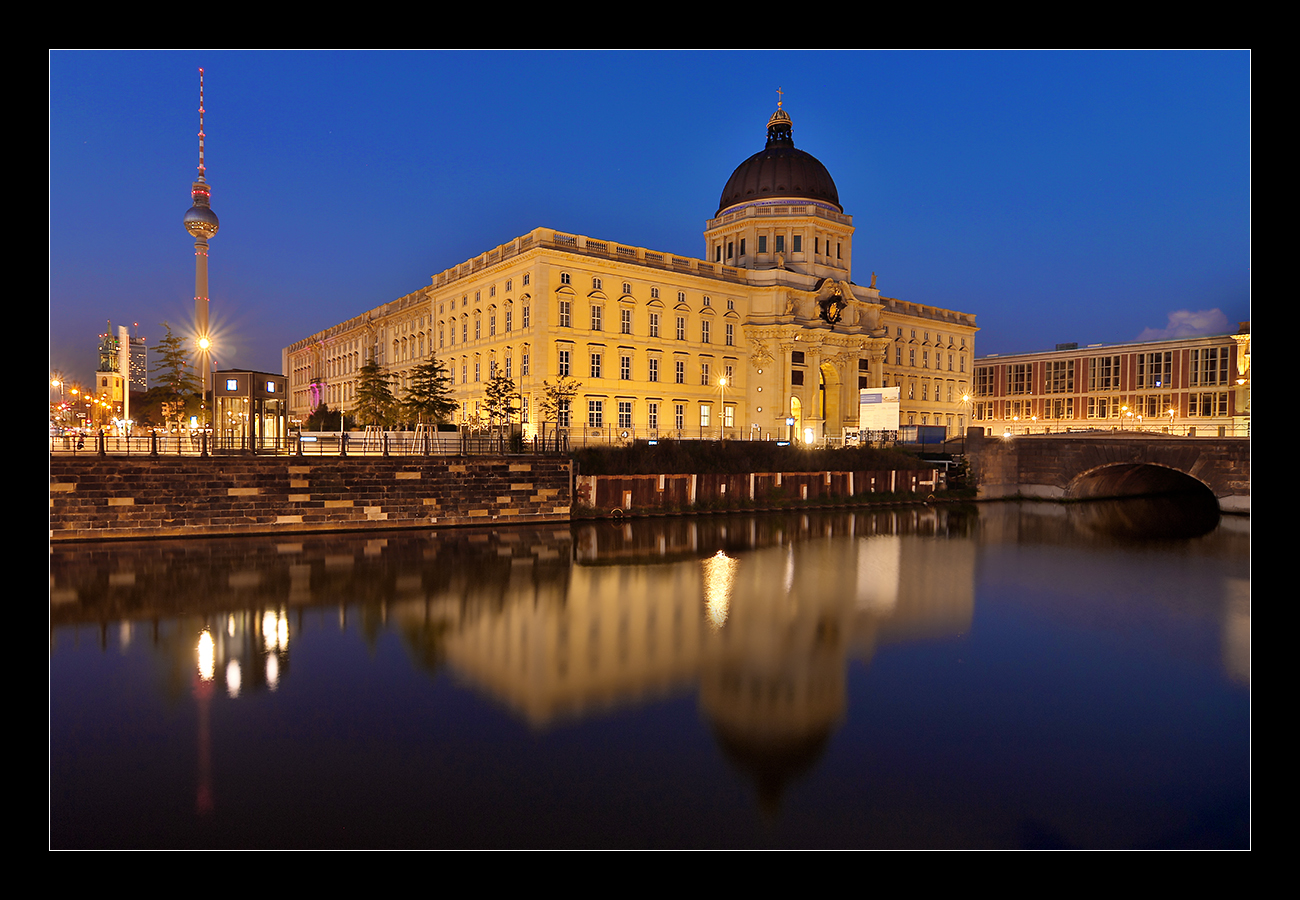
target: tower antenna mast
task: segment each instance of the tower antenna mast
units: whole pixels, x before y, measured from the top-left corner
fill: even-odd
[[[207,425],[207,398],[209,389],[211,340],[209,332],[208,261],[208,240],[218,232],[219,220],[210,207],[210,188],[206,181],[205,144],[204,70],[200,67],[199,140],[198,178],[192,185],[192,205],[184,217],[185,228],[194,239],[196,265],[195,294],[196,351],[203,398],[203,425]]]

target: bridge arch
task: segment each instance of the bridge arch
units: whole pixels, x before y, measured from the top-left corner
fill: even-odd
[[[1071,499],[1083,499],[1162,494],[1189,493],[1203,494],[1214,500],[1214,493],[1211,487],[1199,479],[1174,467],[1157,463],[1113,462],[1096,466],[1076,475],[1066,487],[1065,496]]]

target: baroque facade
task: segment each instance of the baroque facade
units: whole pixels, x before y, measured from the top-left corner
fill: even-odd
[[[539,228],[435,275],[430,285],[299,341],[283,351],[284,371],[290,382],[292,417],[302,420],[323,401],[335,409],[354,407],[360,368],[372,358],[388,371],[400,399],[414,369],[434,354],[446,364],[453,380],[458,425],[484,421],[486,384],[495,372],[513,380],[526,436],[540,429],[544,384],[568,374],[582,385],[560,424],[585,440],[662,437],[838,441],[858,427],[859,388],[900,387],[900,424],[944,425],[953,434],[966,425],[963,397],[969,393],[976,327],[973,315],[881,296],[873,273],[869,287],[851,281],[853,223],[841,206],[832,177],[815,157],[793,147],[791,117],[779,107],[769,121],[767,145],[735,169],[706,228],[703,259]]]
[[[998,434],[1095,429],[1118,430],[1135,429],[1204,436],[1248,436],[1250,419],[1250,327],[1245,321],[1237,333],[1115,345],[1063,345],[1053,351],[982,358],[976,362],[971,424],[990,427]]]

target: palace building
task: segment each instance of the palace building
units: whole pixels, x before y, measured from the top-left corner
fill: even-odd
[[[304,339],[282,351],[294,418],[302,420],[323,401],[335,410],[354,408],[359,370],[372,358],[392,376],[396,396],[402,397],[414,368],[436,354],[453,377],[458,425],[484,422],[486,385],[495,372],[513,380],[526,436],[539,430],[544,383],[568,375],[582,385],[558,424],[570,427],[575,440],[596,441],[651,437],[781,439],[836,443],[858,427],[860,388],[899,387],[901,425],[944,425],[952,435],[965,428],[974,359],[975,315],[881,296],[872,274],[868,287],[852,282],[853,226],[826,166],[793,144],[791,117],[779,106],[768,122],[766,146],[735,168],[704,231],[705,253],[700,259],[540,227],[436,275],[429,285]]]
[[[1195,436],[1250,436],[1250,326],[1245,321],[1236,333],[1114,345],[1059,345],[1054,351],[985,357],[975,362],[975,389],[971,400],[973,425],[991,427],[995,433],[1016,433],[1137,429]]]

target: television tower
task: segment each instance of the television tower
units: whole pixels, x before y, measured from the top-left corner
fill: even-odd
[[[195,239],[196,273],[195,280],[195,302],[196,340],[201,373],[201,388],[204,399],[205,421],[210,377],[210,346],[208,303],[208,240],[218,232],[219,220],[210,207],[210,189],[205,179],[204,132],[203,69],[200,67],[199,144],[198,178],[192,185],[192,205],[184,217],[185,228]]]

